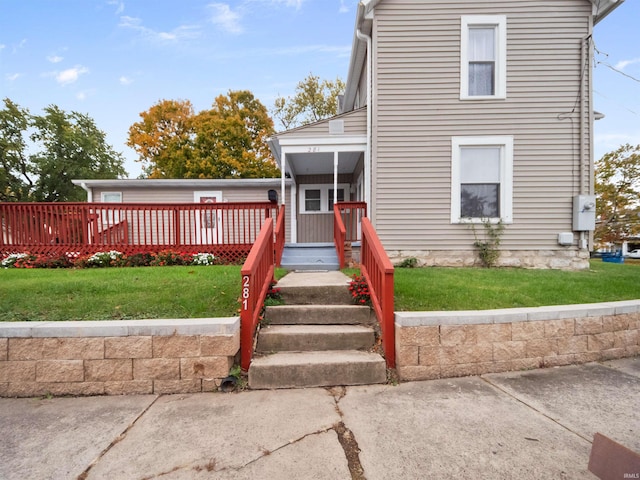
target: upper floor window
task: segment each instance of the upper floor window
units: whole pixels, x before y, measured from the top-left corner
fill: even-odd
[[[461,83],[460,99],[501,99],[506,98],[506,16],[499,15],[497,16],[462,16],[461,21]]]
[[[452,224],[467,221],[477,221],[485,219],[498,220],[508,223],[512,222],[513,146],[513,138],[509,136],[486,137],[452,137],[452,183],[451,216]]]

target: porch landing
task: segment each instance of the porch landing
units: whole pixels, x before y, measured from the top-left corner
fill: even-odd
[[[285,245],[281,262],[281,267],[288,270],[325,271],[334,271],[339,270],[339,260],[333,243],[300,243],[298,244],[287,244]]]

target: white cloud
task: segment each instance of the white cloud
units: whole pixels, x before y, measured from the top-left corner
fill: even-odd
[[[243,29],[239,22],[242,16],[237,11],[233,11],[228,4],[220,3],[214,3],[209,5],[210,8],[214,10],[214,12],[211,18],[211,22],[229,33],[238,34],[242,33]]]
[[[135,31],[144,37],[152,41],[158,41],[162,42],[173,41],[178,41],[183,39],[199,37],[199,27],[195,26],[183,25],[176,28],[169,32],[160,32],[144,26],[141,19],[139,18],[127,16],[121,16],[119,26],[123,28],[127,28]]]
[[[119,15],[124,11],[125,7],[124,2],[119,0],[110,0],[106,2],[108,5],[112,5],[116,6],[116,10],[114,14]]]
[[[121,76],[119,79],[120,84],[123,85],[129,85],[134,82],[133,81],[131,78],[125,76]]]
[[[633,64],[640,63],[640,58],[633,58],[635,59],[625,60],[619,61],[614,67],[619,70],[623,70],[628,66]]]
[[[2,49],[6,48],[6,45],[2,44],[0,44],[0,50],[4,50]]]
[[[19,73],[15,73],[13,74],[7,74],[5,77],[7,81],[12,82],[16,80],[22,76],[23,75]]]
[[[51,55],[47,57],[47,60],[52,63],[58,63],[62,61],[63,59],[63,57],[56,55]]]
[[[55,74],[56,81],[61,85],[67,85],[76,82],[81,75],[89,72],[88,68],[80,66],[75,66],[75,67],[59,72]]]
[[[344,0],[341,0],[340,2],[339,13],[347,13],[349,12],[349,8],[345,5]]]

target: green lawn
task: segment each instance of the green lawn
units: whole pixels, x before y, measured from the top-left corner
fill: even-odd
[[[37,321],[220,317],[237,315],[240,290],[240,266],[215,266],[211,267],[159,267],[49,270],[43,269],[0,269],[0,321]],[[490,309],[640,299],[640,263],[611,264],[593,260],[589,271],[573,272],[542,270],[445,268],[395,269],[395,310],[403,311]],[[278,269],[276,276],[281,277],[285,272]],[[357,272],[347,269],[346,274]]]
[[[0,321],[42,321],[204,317],[237,315],[240,286],[240,266],[190,267],[173,266],[168,267],[113,268],[91,269],[12,269],[0,270]]]

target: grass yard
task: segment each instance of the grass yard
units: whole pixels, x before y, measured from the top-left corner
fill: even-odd
[[[233,316],[237,314],[240,285],[240,266],[192,267],[172,266],[163,267],[77,269],[12,269],[0,270],[0,321],[112,320],[117,319],[172,318]]]
[[[42,321],[220,317],[237,315],[240,290],[240,266],[184,267],[158,267],[85,269],[0,269],[0,321]],[[442,268],[395,269],[395,310],[403,311],[493,309],[640,299],[640,262],[620,265],[593,260],[589,271],[571,272],[546,270]],[[286,273],[279,269],[276,273],[277,279]],[[358,271],[346,270],[349,275]]]
[[[599,260],[592,260],[590,270],[574,272],[552,270],[441,268],[395,269],[395,311],[477,310],[588,303],[640,299],[640,262],[623,264],[606,263]]]

